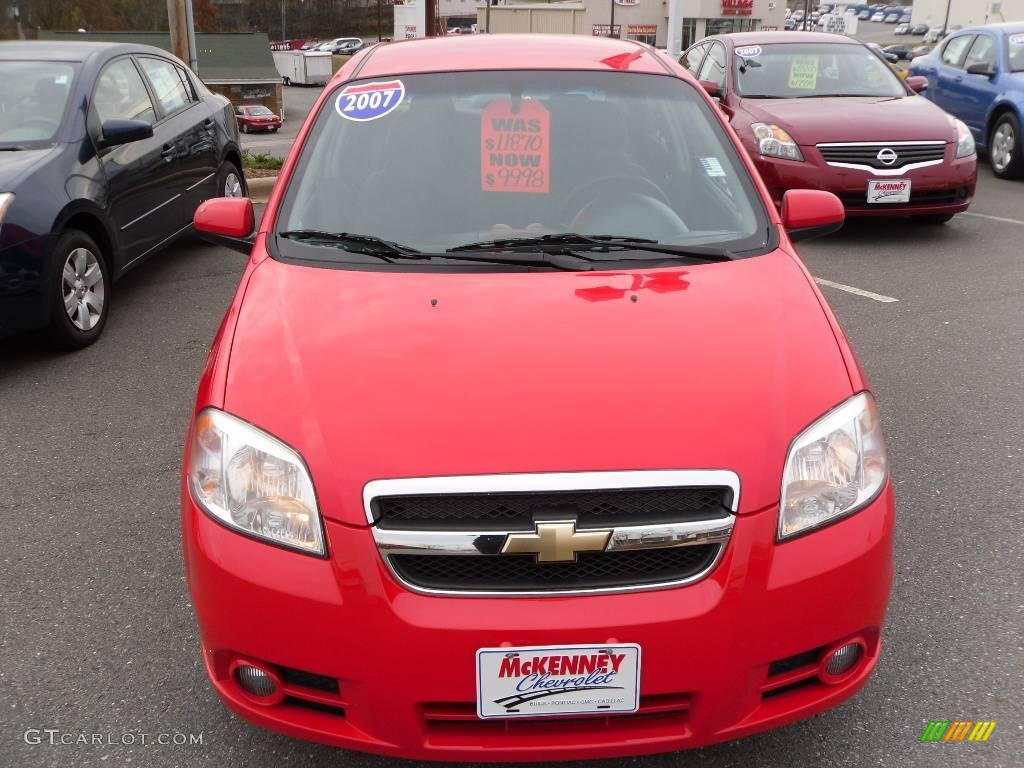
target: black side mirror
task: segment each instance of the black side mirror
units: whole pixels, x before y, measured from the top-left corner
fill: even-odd
[[[101,148],[106,148],[147,139],[153,136],[153,126],[146,121],[135,120],[111,119],[103,123],[101,127],[101,137],[98,143]]]
[[[991,78],[997,74],[995,70],[991,65],[984,63],[976,63],[967,67],[966,71],[968,74],[979,75]]]

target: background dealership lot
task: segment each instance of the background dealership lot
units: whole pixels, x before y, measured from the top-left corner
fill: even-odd
[[[0,341],[0,433],[6,461],[0,464],[0,562],[6,585],[0,592],[0,766],[173,765],[262,766],[397,766],[403,763],[316,747],[253,728],[227,713],[206,681],[181,560],[177,500],[182,444],[195,388],[211,340],[246,260],[241,255],[188,239],[120,282],[106,335],[97,345],[72,356],[46,352],[30,339]],[[897,576],[881,667],[869,687],[849,704],[808,722],[717,748],[601,765],[706,766],[1017,766],[1024,751],[1024,591],[1021,584],[1021,530],[1024,523],[1024,397],[1023,388],[1024,183],[998,182],[984,166],[972,212],[939,229],[904,222],[852,223],[843,232],[800,248],[813,273],[822,279],[898,300],[886,302],[826,286],[826,291],[878,392],[893,458],[898,500]],[[126,734],[203,733],[201,746],[58,746],[25,744],[24,731],[45,728],[117,741]],[[988,744],[919,744],[920,732],[931,719],[992,719],[1000,722]],[[277,137],[246,137],[247,147],[266,141],[288,142],[302,115]],[[316,91],[290,89],[311,101]]]

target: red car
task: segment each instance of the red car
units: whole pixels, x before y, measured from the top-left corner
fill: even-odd
[[[466,35],[374,46],[354,57],[327,86],[298,137],[257,229],[248,199],[210,199],[195,215],[196,230],[252,255],[202,376],[184,464],[182,499],[184,551],[208,677],[228,707],[255,724],[300,738],[399,757],[445,761],[506,761],[617,757],[700,746],[780,726],[832,708],[861,689],[875,669],[892,577],[894,507],[878,413],[858,362],[791,242],[841,226],[843,207],[829,192],[796,190],[783,195],[781,215],[711,99],[684,70],[651,48],[631,41],[587,37]]]
[[[714,94],[756,165],[777,206],[786,189],[819,189],[834,192],[842,201],[849,216],[908,216],[927,223],[944,223],[970,206],[976,184],[976,154],[972,134],[965,124],[915,93],[927,87],[927,79],[913,76],[904,82],[875,51],[846,36],[821,33],[751,32],[709,37],[687,50],[679,61]]]
[[[240,131],[247,133],[258,131],[276,132],[282,126],[282,118],[271,111],[268,107],[260,105],[240,106],[235,108],[236,119]]]

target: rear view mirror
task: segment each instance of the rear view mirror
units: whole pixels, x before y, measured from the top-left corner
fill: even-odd
[[[928,79],[923,76],[911,76],[906,79],[907,86],[916,93],[920,93],[927,89],[928,85]]]
[[[991,78],[996,75],[995,69],[988,64],[984,63],[976,63],[968,66],[966,70],[967,74],[979,75]]]
[[[147,139],[153,136],[153,126],[147,122],[139,120],[112,119],[103,123],[101,127],[101,138],[99,143],[102,148],[111,147]]]
[[[211,242],[248,254],[254,242],[255,216],[252,202],[249,198],[233,197],[229,198],[213,198],[202,203],[196,211],[193,221],[195,231]]]
[[[803,240],[829,234],[841,228],[845,219],[845,211],[842,203],[837,196],[827,191],[804,189],[794,189],[786,191],[783,197],[781,214],[783,223],[788,232],[791,241]]]

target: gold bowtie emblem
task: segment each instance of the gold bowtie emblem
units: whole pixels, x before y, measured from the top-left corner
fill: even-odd
[[[537,562],[560,562],[575,561],[579,552],[594,551],[603,551],[607,545],[611,535],[610,530],[596,530],[576,531],[574,521],[564,522],[544,522],[536,523],[534,533],[518,533],[508,534],[500,554],[535,554]]]

